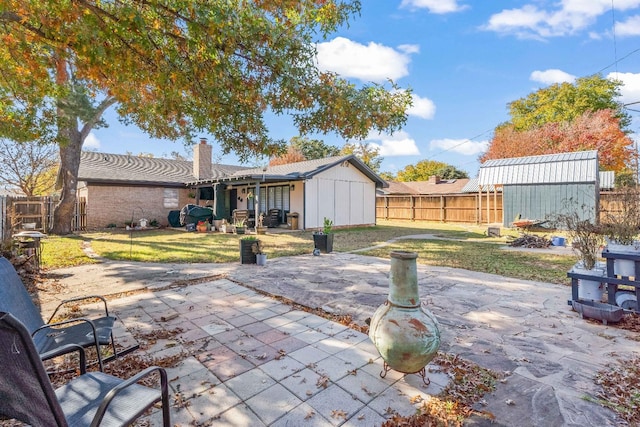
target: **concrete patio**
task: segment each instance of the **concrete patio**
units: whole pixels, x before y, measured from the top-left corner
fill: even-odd
[[[174,425],[272,426],[379,425],[392,414],[411,415],[422,399],[428,399],[447,385],[448,378],[431,366],[429,387],[423,386],[421,377],[390,372],[384,379],[379,376],[383,363],[366,335],[278,301],[264,294],[282,296],[312,308],[318,307],[330,312],[350,314],[361,325],[386,298],[390,260],[342,253],[315,256],[307,255],[269,260],[266,267],[237,264],[150,264],[111,262],[54,271],[64,291],[59,295],[41,293],[44,312],[58,299],[81,293],[113,294],[134,291],[109,303],[119,318],[118,341],[125,345],[132,343],[134,333],[179,328],[184,332],[138,352],[158,357],[180,353],[186,354],[183,362],[168,371],[173,393],[188,404],[172,410]],[[584,398],[597,392],[592,377],[616,355],[623,358],[638,354],[636,341],[630,332],[581,320],[567,305],[571,288],[455,269],[417,265],[422,302],[438,317],[442,336],[442,350],[508,375],[477,407],[494,415],[494,421],[479,417],[468,419],[467,425],[544,426],[613,426],[621,424],[612,412]],[[193,284],[181,281],[206,276],[210,277]],[[153,415],[150,422],[156,426],[160,420]]]

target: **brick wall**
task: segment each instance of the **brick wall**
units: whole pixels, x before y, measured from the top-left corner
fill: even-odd
[[[165,188],[161,187],[127,186],[107,186],[91,185],[85,189],[87,200],[87,229],[95,229],[104,228],[113,223],[118,227],[122,227],[133,218],[136,223],[143,217],[149,221],[156,219],[161,226],[168,226],[168,215],[171,210],[180,210],[185,204],[194,203],[193,199],[188,198],[188,190],[184,188],[177,189],[178,193],[178,206],[165,207]]]

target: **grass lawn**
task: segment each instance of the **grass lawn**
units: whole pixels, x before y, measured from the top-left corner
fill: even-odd
[[[379,221],[377,226],[335,230],[334,251],[341,252],[366,249],[360,254],[387,258],[392,250],[416,251],[419,255],[418,262],[424,264],[453,267],[517,278],[568,284],[566,273],[575,262],[575,257],[548,253],[513,252],[499,249],[506,244],[505,237],[485,237],[486,226],[464,225],[399,221]],[[212,262],[216,263],[235,262],[239,260],[239,239],[247,236],[218,233],[189,233],[182,230],[160,229],[156,230],[133,231],[115,230],[83,233],[64,237],[52,237],[44,240],[42,264],[46,269],[95,262],[81,251],[84,246],[88,246],[101,257],[114,260],[128,260],[146,262]],[[269,258],[311,253],[314,244],[311,231],[260,235]],[[398,237],[418,234],[425,234],[440,238],[427,237],[419,240],[401,240],[382,248],[371,248]],[[514,230],[503,229],[503,234],[518,235]]]

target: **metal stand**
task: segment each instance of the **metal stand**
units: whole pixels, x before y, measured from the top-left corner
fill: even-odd
[[[426,372],[426,366],[419,371],[414,373],[420,375],[422,379],[425,386],[429,386],[431,380],[427,377]],[[382,370],[379,374],[381,378],[385,378],[387,374],[392,368],[388,365],[386,361],[384,361],[383,368],[383,372]]]

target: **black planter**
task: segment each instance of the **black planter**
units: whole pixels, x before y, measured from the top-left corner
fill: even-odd
[[[254,254],[252,250],[252,246],[257,240],[246,240],[240,239],[240,260],[241,264],[256,264],[256,254]]]
[[[314,247],[319,250],[323,253],[331,253],[333,249],[333,239],[334,233],[327,234],[313,234],[314,243]]]

